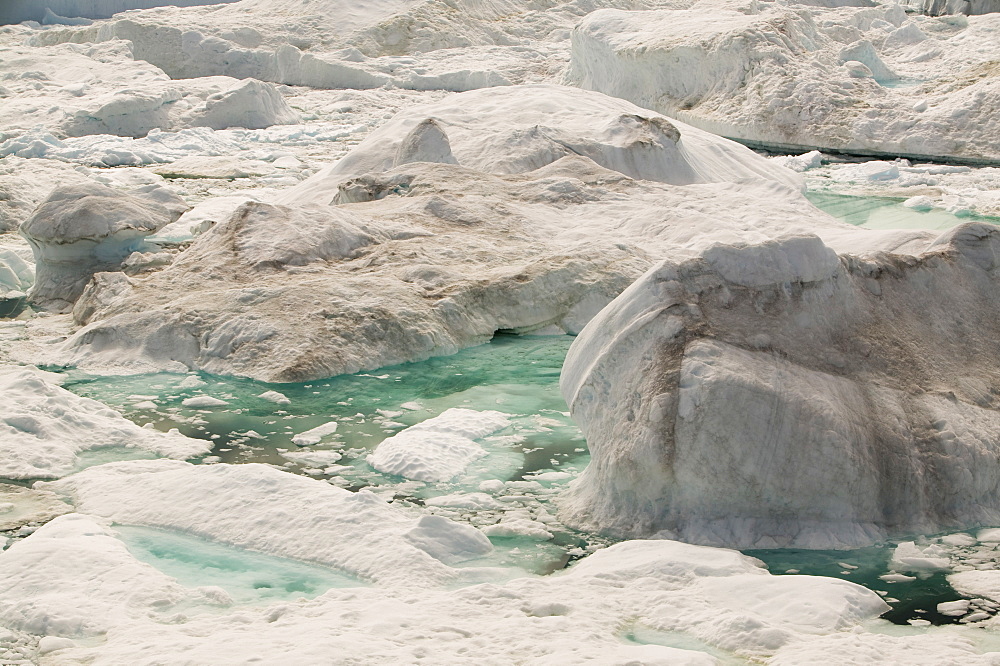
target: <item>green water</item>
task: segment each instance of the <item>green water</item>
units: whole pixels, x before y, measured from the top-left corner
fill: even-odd
[[[331,588],[368,586],[359,580],[335,569],[262,554],[217,543],[191,535],[173,531],[133,526],[115,526],[119,537],[136,559],[151,565],[190,588],[207,587],[220,587],[228,594],[234,604],[253,604],[302,598],[312,598]]]
[[[890,583],[879,578],[891,570],[890,562],[894,549],[893,545],[851,550],[809,550],[793,549],[749,550],[743,552],[766,563],[771,573],[778,575],[793,573],[840,578],[880,592],[892,608],[882,618],[896,624],[906,624],[909,619],[924,619],[936,624],[957,624],[960,618],[941,615],[936,609],[938,603],[962,598],[947,581],[944,573],[935,573],[925,578],[917,577],[912,581]]]
[[[934,209],[927,211],[917,211],[902,205],[903,199],[883,197],[862,197],[811,191],[806,194],[806,198],[821,210],[841,220],[853,225],[871,229],[918,229],[947,230],[959,224],[977,221],[1000,225],[1000,218],[990,217],[971,214],[960,217],[940,209]]]
[[[367,488],[387,500],[417,506],[441,495],[481,492],[480,483],[500,481],[508,485],[497,494],[500,504],[489,510],[434,508],[433,512],[484,526],[497,522],[508,509],[555,514],[552,498],[589,463],[589,454],[580,431],[571,421],[557,385],[562,364],[573,338],[569,336],[498,336],[486,344],[449,356],[362,373],[297,384],[270,384],[244,378],[163,373],[133,376],[100,377],[69,370],[65,388],[108,404],[142,426],[150,422],[160,431],[175,427],[188,436],[214,440],[214,448],[203,462],[268,463],[352,490]],[[510,416],[511,426],[479,441],[487,453],[452,482],[426,483],[380,473],[370,466],[366,457],[389,435],[455,407],[502,411]],[[521,537],[493,537],[496,553],[474,565],[515,566],[532,573],[544,574],[563,567],[581,548],[608,541],[596,535],[584,535],[554,523],[551,540],[534,540]],[[314,446],[298,447],[291,441],[294,435],[335,420],[338,430]],[[281,454],[303,452],[334,451],[342,457],[331,463],[294,462]],[[183,399],[204,395],[227,401],[227,405],[209,408],[184,407]],[[84,466],[107,462],[126,452],[102,451],[81,459]],[[290,404],[279,405],[257,397],[270,389],[288,397]],[[137,402],[155,402],[155,409],[136,409]],[[202,384],[190,387],[193,377]]]

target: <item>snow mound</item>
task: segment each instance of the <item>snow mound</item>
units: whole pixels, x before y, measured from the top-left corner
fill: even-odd
[[[411,162],[424,161],[458,164],[487,173],[519,174],[537,170],[564,157],[583,155],[605,168],[635,178],[681,185],[698,183],[731,182],[745,178],[763,179],[801,188],[801,178],[741,146],[638,107],[623,100],[566,87],[549,85],[529,85],[468,92],[426,105],[405,110],[370,135],[344,159],[296,187],[281,200],[288,203],[302,200],[329,203],[346,180],[365,174],[383,172]]]
[[[47,130],[57,138],[107,134],[129,137],[143,137],[153,130],[176,130],[193,127],[256,129],[299,122],[299,118],[274,85],[249,78],[215,76],[173,81],[159,68],[133,57],[134,43],[114,40],[96,44],[64,44],[47,48],[0,46],[0,75],[4,80],[4,95],[0,113],[5,139],[40,130]],[[17,151],[26,156],[24,146]]]
[[[99,402],[78,396],[52,383],[47,375],[32,368],[8,367],[0,370],[0,389],[5,397],[5,412],[0,418],[0,478],[16,479],[35,478],[57,478],[74,472],[78,465],[78,456],[81,452],[108,447],[122,447],[144,450],[156,455],[183,459],[205,454],[211,449],[211,443],[205,440],[189,438],[174,430],[167,433],[140,427]]]
[[[896,534],[939,531],[958,526],[1000,522],[1000,504],[994,490],[1000,479],[1000,415],[991,387],[1000,379],[992,359],[999,304],[995,282],[1000,233],[994,225],[966,224],[946,233],[915,254],[835,254],[816,237],[789,237],[761,245],[714,246],[696,260],[663,262],[630,287],[590,323],[570,348],[561,379],[563,394],[593,453],[591,464],[572,485],[561,514],[571,524],[623,535],[662,533],[692,542],[735,547],[852,548]]]
[[[102,634],[133,615],[156,615],[158,610],[178,604],[196,595],[153,567],[136,560],[104,521],[78,514],[68,514],[47,523],[25,540],[16,543],[0,555],[0,624],[34,634],[57,636],[93,636]]]

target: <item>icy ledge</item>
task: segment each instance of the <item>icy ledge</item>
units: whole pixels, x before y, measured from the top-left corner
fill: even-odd
[[[694,260],[661,262],[593,319],[570,348],[560,384],[574,418],[585,433],[593,458],[564,501],[561,517],[569,524],[629,536],[658,533],[697,543],[746,548],[788,547],[843,548],[865,545],[895,533],[932,533],[963,526],[1000,523],[1000,416],[997,399],[1000,389],[996,341],[1000,336],[997,276],[1000,228],[970,223],[947,232],[918,254],[838,255],[816,237],[796,236],[756,245],[716,245]]]

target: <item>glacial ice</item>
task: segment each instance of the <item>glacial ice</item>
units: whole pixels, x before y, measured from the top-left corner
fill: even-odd
[[[848,253],[839,256],[815,237],[791,236],[761,245],[715,245],[692,261],[664,261],[635,283],[589,324],[570,349],[562,380],[563,393],[590,446],[593,462],[572,487],[561,514],[570,524],[632,536],[660,532],[694,542],[735,547],[845,548],[876,542],[891,534],[922,533],[998,521],[996,448],[992,433],[1000,425],[990,387],[997,381],[992,356],[997,227],[969,223],[952,229],[914,254]]]
[[[0,461],[40,464],[0,475],[63,479],[0,494],[0,661],[7,663],[324,662],[332,655],[375,663],[826,663],[996,663],[996,534],[929,533],[1000,522],[995,501],[993,227],[954,224],[1000,214],[998,169],[909,162],[900,153],[960,162],[995,161],[996,16],[931,16],[945,11],[986,12],[991,2],[816,0],[774,3],[733,0],[375,0],[249,0],[208,7],[160,7],[95,21],[71,18],[139,7],[140,0],[52,0],[40,24],[0,26],[0,229],[15,229],[55,186],[102,189],[102,202],[169,190],[185,201],[129,243],[105,242],[116,258],[85,267],[73,316],[25,309],[16,320],[0,319],[0,383],[15,412],[28,404],[44,438],[22,439]],[[591,440],[594,461],[555,517],[556,498],[590,458],[553,385],[568,339],[504,335],[580,333],[564,375]],[[0,237],[0,295],[19,300],[35,279],[24,240]],[[677,543],[665,537],[731,545],[845,547],[889,536],[907,540],[854,552],[755,551],[779,577],[735,551]],[[65,387],[115,406],[112,410],[58,388],[52,375],[9,366],[15,359],[117,373],[167,369],[190,374],[102,377],[67,367]],[[763,158],[691,125],[761,144],[801,145],[804,155]],[[553,83],[604,89],[668,114]],[[590,529],[659,537],[619,543]],[[861,162],[833,151],[886,152],[885,159]],[[198,455],[200,463],[121,458]],[[59,239],[80,235],[70,215]],[[311,381],[364,368],[377,372]],[[54,274],[42,255],[40,283]]]
[[[851,230],[810,207],[801,197],[799,177],[735,144],[683,126],[679,130],[659,116],[601,95],[566,88],[530,86],[452,96],[442,103],[410,111],[372,135],[328,173],[321,173],[280,197],[284,205],[248,203],[203,234],[167,268],[127,281],[97,278],[76,308],[84,328],[53,354],[52,361],[84,365],[176,370],[192,368],[280,381],[299,381],[450,353],[489,338],[498,329],[529,331],[554,325],[573,333],[660,255],[705,243],[703,229],[712,228],[716,238],[761,239],[795,228]],[[407,162],[392,168],[401,146],[414,146],[407,135],[429,114],[441,121],[424,139],[440,142],[445,121],[451,116],[449,150],[461,164]],[[767,197],[775,214],[762,214],[758,197]],[[252,288],[244,283],[248,271],[256,277]],[[615,168],[649,180],[633,180]],[[663,213],[679,206],[683,216]]]

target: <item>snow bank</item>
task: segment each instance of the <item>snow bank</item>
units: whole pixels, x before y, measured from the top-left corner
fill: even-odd
[[[849,636],[862,647],[844,646],[842,663],[862,662],[872,636],[857,626],[887,608],[876,594],[845,581],[797,576],[773,577],[740,554],[662,541],[621,543],[587,558],[563,575],[541,578],[522,578],[503,585],[480,585],[458,590],[427,589],[418,591],[371,588],[333,589],[315,600],[199,615],[182,624],[157,622],[137,610],[98,646],[66,649],[58,657],[67,664],[94,658],[129,664],[153,652],[181,653],[194,662],[218,662],[224,644],[228,660],[260,659],[311,663],[331,654],[362,654],[371,663],[408,663],[422,658],[441,664],[468,663],[470,640],[479,659],[514,663],[530,653],[537,663],[570,664],[596,659],[609,664],[635,663],[704,666],[718,661],[706,651],[734,652],[741,658],[762,659],[789,648],[814,659],[827,634]],[[989,661],[953,640],[932,636],[913,639],[929,656],[965,657],[964,663],[985,666]],[[898,639],[879,649],[889,660],[908,653],[911,640]],[[672,647],[681,635],[690,649]]]
[[[466,560],[470,544],[485,539],[474,527],[449,522],[425,524],[402,512],[367,491],[350,492],[326,483],[257,464],[199,466],[169,461],[137,461],[97,466],[43,487],[68,496],[78,511],[111,519],[116,523],[175,529],[257,552],[323,564],[382,585],[424,586],[459,581],[463,575],[442,563]]]
[[[186,6],[211,5],[237,1],[234,0],[47,0],[41,5],[35,0],[7,0],[0,10],[0,24],[10,24],[31,21],[41,22],[49,13],[64,17],[86,17],[92,19],[103,19],[128,10],[143,9],[168,5],[181,7]]]
[[[510,421],[506,415],[499,412],[452,408],[437,416],[405,429],[381,442],[367,460],[378,471],[420,481],[435,482],[449,481],[462,473],[473,461],[486,455],[486,451],[473,440],[482,438],[509,425]]]
[[[56,188],[21,227],[21,233],[31,244],[35,259],[36,271],[35,282],[29,294],[32,301],[55,309],[65,309],[77,299],[94,273],[118,269],[124,259],[138,248],[145,237],[178,217],[187,207],[181,198],[165,189],[154,185],[145,187],[127,194],[93,182]]]
[[[809,11],[776,5],[749,12],[717,9],[708,15],[702,8],[632,12],[606,8],[592,13],[573,31],[569,80],[586,88],[618,96],[717,134],[781,150],[827,149],[861,154],[944,158],[972,163],[1000,162],[998,121],[988,110],[1000,93],[1000,82],[983,39],[995,44],[1000,24],[996,16],[978,17],[950,25],[924,17],[908,17],[897,4],[871,8],[845,8]]]
[[[692,542],[739,547],[851,548],[881,540],[888,534],[927,533],[961,525],[996,524],[1000,519],[996,485],[1000,480],[999,417],[990,387],[999,380],[992,359],[998,308],[993,274],[1000,233],[993,225],[966,224],[953,229],[912,256],[882,254],[836,255],[816,237],[790,237],[760,245],[714,246],[696,260],[662,262],[600,313],[574,342],[565,363],[561,386],[574,418],[585,433],[593,458],[561,507],[564,522],[623,535],[666,533]]]
[[[0,418],[0,478],[58,478],[76,470],[80,452],[107,447],[122,447],[144,450],[156,455],[182,459],[205,454],[212,448],[209,441],[185,437],[175,430],[165,433],[138,426],[99,402],[77,396],[51,382],[49,376],[32,368],[7,367],[0,370],[0,387],[5,399],[5,412]]]

